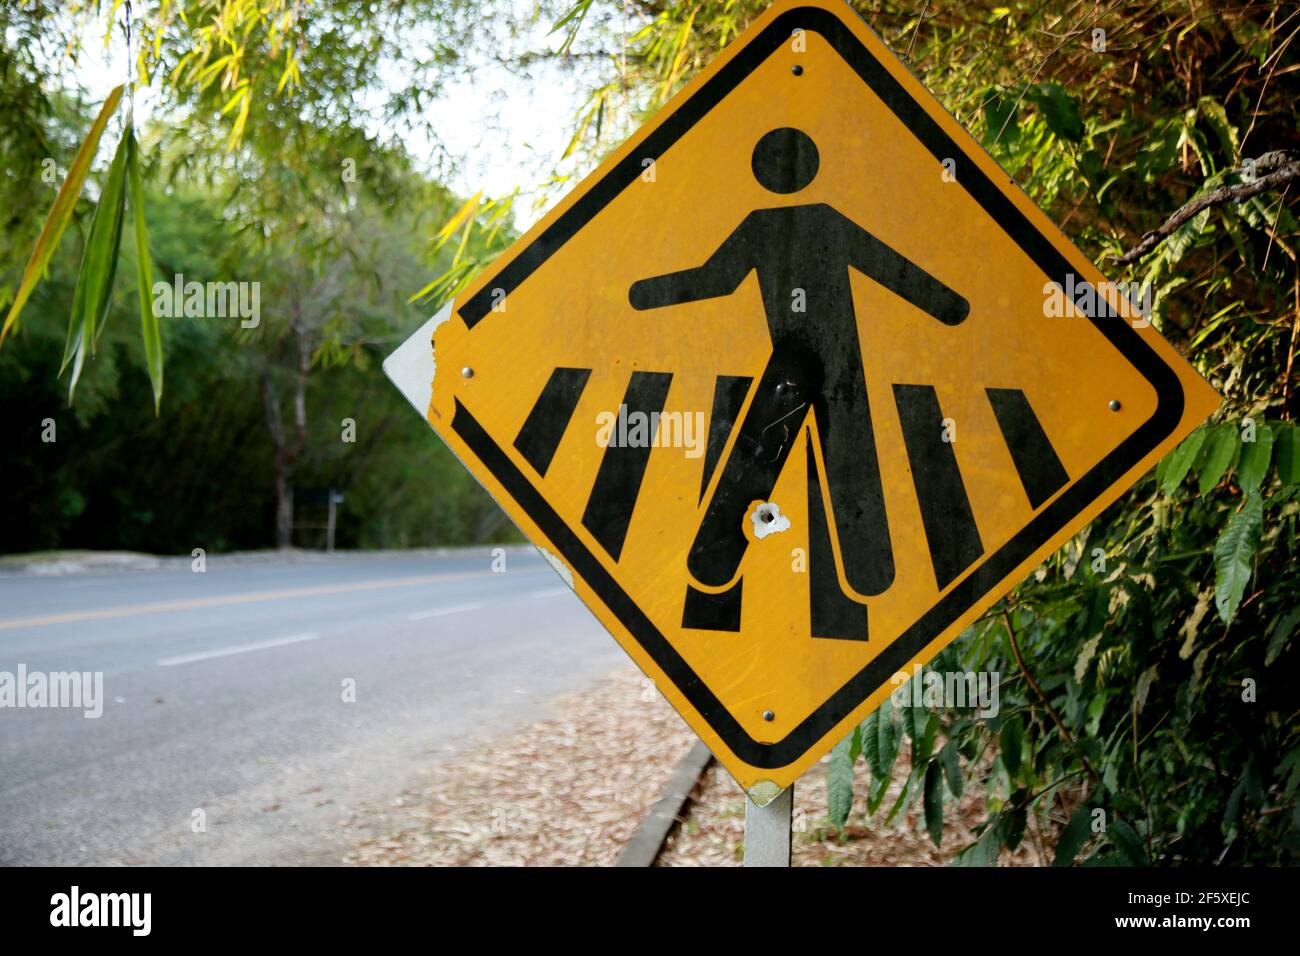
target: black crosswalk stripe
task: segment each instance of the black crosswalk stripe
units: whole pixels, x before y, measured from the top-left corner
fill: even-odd
[[[635,446],[611,443],[605,450],[582,520],[583,525],[615,561],[619,559],[651,452],[651,442]],[[662,412],[672,378],[672,373],[636,371],[632,375],[622,403],[629,418],[637,413],[642,413],[647,417]]]
[[[552,459],[573,415],[591,372],[588,368],[556,367],[552,373],[514,441],[514,446],[539,475],[545,477]]]
[[[1023,391],[1017,389],[987,388],[986,393],[1018,474],[1031,506],[1036,509],[1068,483],[1069,477]]]
[[[951,442],[944,440],[943,416],[935,389],[926,385],[895,384],[893,390],[934,573],[939,588],[943,589],[983,554],[983,547]]]

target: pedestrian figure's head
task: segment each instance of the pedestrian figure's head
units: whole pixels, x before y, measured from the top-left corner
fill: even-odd
[[[755,177],[762,186],[772,192],[786,194],[799,191],[811,183],[819,169],[819,155],[816,145],[808,135],[797,129],[786,127],[772,130],[764,135],[755,146],[752,157],[752,170]]]

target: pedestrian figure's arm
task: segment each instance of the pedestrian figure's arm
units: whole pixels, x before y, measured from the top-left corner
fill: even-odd
[[[732,294],[752,269],[754,265],[742,254],[745,223],[742,223],[704,264],[699,267],[640,280],[632,284],[629,291],[629,300],[634,309],[641,310],[671,306],[711,298],[726,296]]]
[[[870,278],[947,325],[958,325],[968,316],[970,307],[967,300],[899,253],[866,231],[853,225],[850,255],[850,263]]]

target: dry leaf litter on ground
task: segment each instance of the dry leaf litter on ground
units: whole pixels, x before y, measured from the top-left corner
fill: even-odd
[[[387,805],[361,807],[344,825],[365,834],[343,861],[357,865],[477,866],[504,865],[612,865],[694,741],[694,735],[647,679],[631,668],[619,670],[588,691],[559,698],[551,707],[555,715],[534,723],[495,746],[461,754],[428,769],[428,783],[405,792]],[[826,760],[815,765],[795,787],[793,865],[945,865],[973,838],[969,828],[983,819],[983,798],[972,784],[956,809],[947,813],[942,849],[936,849],[925,832],[919,803],[900,814],[892,826],[864,818],[865,764],[858,762],[853,813],[843,834],[831,830],[826,817]],[[742,861],[744,806],[742,790],[715,762],[707,771],[659,859],[658,866],[736,866]],[[1032,865],[1044,859],[1032,827],[1020,849],[999,859],[1002,865]],[[899,758],[885,807],[891,806],[907,775],[906,752]]]

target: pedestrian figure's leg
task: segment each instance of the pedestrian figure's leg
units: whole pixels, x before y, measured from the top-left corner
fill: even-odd
[[[868,637],[867,607],[846,595],[840,585],[828,525],[811,431],[805,437],[806,452],[809,529],[809,547],[807,573],[809,583],[811,636],[815,638],[827,638],[866,641]]]
[[[710,499],[688,557],[688,571],[698,583],[713,587],[725,585],[735,577],[748,543],[742,529],[750,502],[769,498],[809,409],[808,399],[820,385],[819,371],[800,351],[776,349],[765,368]]]
[[[834,368],[828,370],[822,394],[832,399],[815,403],[817,427],[832,511],[829,521],[835,529],[847,584],[862,597],[880,594],[892,584],[895,572],[876,446],[862,366],[856,355],[836,355]]]

